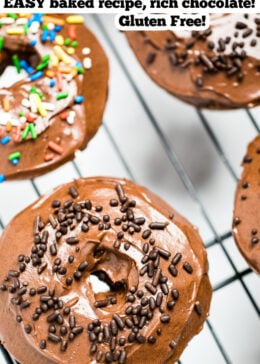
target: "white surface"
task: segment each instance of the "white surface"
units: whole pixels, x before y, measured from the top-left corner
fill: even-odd
[[[83,176],[102,175],[110,175],[122,177],[130,177],[113,143],[114,140],[137,182],[146,186],[162,197],[198,226],[205,243],[215,240],[214,230],[220,235],[229,232],[232,220],[233,198],[236,182],[228,169],[221,159],[194,108],[183,103],[172,97],[155,85],[144,72],[133,55],[123,34],[117,31],[113,25],[113,16],[104,15],[97,17],[87,16],[87,24],[99,38],[109,57],[111,70],[110,81],[109,98],[104,118],[105,126],[101,127],[95,138],[90,142],[89,147],[77,157],[76,163]],[[260,322],[256,312],[238,279],[223,288],[219,289],[214,295],[209,321],[217,335],[232,364],[260,364]],[[203,112],[220,143],[237,176],[241,173],[240,164],[247,144],[257,133],[244,110],[228,112],[217,112],[207,111]],[[37,197],[36,193],[30,181],[7,182],[0,186],[0,217],[5,225],[17,213]],[[182,364],[221,364],[226,363],[207,325],[204,331],[191,341],[181,359]],[[189,194],[171,163],[140,99],[138,92],[142,95],[144,101],[166,137],[170,145],[176,152],[192,182],[203,205],[210,218],[213,228],[209,226],[196,203]],[[234,276],[235,272],[219,244],[209,247],[210,276],[214,285]],[[79,177],[73,163],[68,163],[55,171],[35,179],[35,183],[41,194],[58,184]],[[248,267],[231,238],[223,242],[239,273]],[[252,273],[243,278],[251,294],[259,305],[260,280]],[[107,35],[122,58],[124,67],[120,63],[96,20],[100,20]],[[260,124],[260,107],[251,112]],[[125,72],[124,66],[134,81],[134,88]],[[112,141],[107,131],[112,134]]]

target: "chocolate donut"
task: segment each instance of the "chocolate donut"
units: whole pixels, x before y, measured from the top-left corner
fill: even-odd
[[[57,188],[51,193],[42,197],[15,217],[4,231],[0,243],[1,254],[0,277],[0,339],[4,346],[21,364],[78,363],[116,362],[121,363],[148,363],[152,358],[156,358],[156,363],[172,363],[178,359],[189,340],[200,331],[208,314],[212,291],[208,276],[208,264],[205,250],[196,228],[163,201],[145,188],[123,179],[98,177],[77,180]],[[94,290],[91,281],[94,275],[110,286],[107,292]]]
[[[235,197],[235,201],[233,225],[233,235],[240,251],[249,264],[256,272],[260,273],[260,135],[258,135],[250,144],[243,160],[243,172],[238,184]]]
[[[260,104],[260,91],[258,86],[260,81],[260,14],[216,14],[210,16],[211,26],[205,31],[142,31],[132,31],[126,33],[129,43],[142,66],[152,79],[166,90],[182,100],[196,106],[217,109],[228,109],[244,107],[252,107]]]
[[[0,74],[8,65],[15,64],[18,74],[23,69],[26,73],[25,78],[9,87],[0,89],[0,151],[1,157],[0,180],[31,177],[44,173],[53,169],[67,161],[73,159],[76,151],[84,149],[88,141],[93,137],[101,123],[108,90],[108,62],[103,50],[95,37],[85,26],[81,16],[73,15],[53,15],[27,14],[19,16],[13,14],[7,15],[1,14],[0,22],[2,25],[0,29]]]

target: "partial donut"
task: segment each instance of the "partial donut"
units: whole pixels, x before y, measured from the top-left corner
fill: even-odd
[[[198,107],[218,109],[227,109],[256,106],[260,104],[260,90],[258,86],[260,82],[260,18],[259,14],[215,14],[210,17],[211,23],[210,28],[205,31],[141,31],[132,31],[126,33],[129,43],[142,66],[153,80],[166,90],[182,100]]]
[[[178,359],[189,340],[200,331],[208,314],[212,291],[208,276],[208,264],[205,250],[196,228],[159,198],[146,189],[127,180],[111,178],[98,177],[77,180],[57,188],[49,194],[42,197],[14,218],[6,228],[0,241],[1,264],[0,269],[0,340],[8,351],[22,364],[77,363],[148,363],[156,357],[156,363],[173,363]],[[90,282],[94,275],[110,287],[106,292],[96,290]]]
[[[54,15],[27,14],[19,16],[2,14],[0,21],[3,25],[0,29],[0,74],[4,71],[7,65],[15,64],[18,74],[22,69],[28,74],[25,78],[9,87],[0,90],[0,151],[1,157],[0,180],[32,177],[45,173],[74,158],[75,152],[85,148],[89,140],[93,137],[101,123],[108,92],[108,63],[106,55],[95,37],[84,25],[84,20],[81,16],[73,15]]]
[[[243,160],[243,172],[238,184],[235,197],[234,215],[233,224],[233,235],[240,251],[251,267],[258,273],[260,273],[260,135],[258,135],[250,144]]]

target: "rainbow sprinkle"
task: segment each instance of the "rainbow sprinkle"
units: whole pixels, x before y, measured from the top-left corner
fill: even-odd
[[[31,88],[21,101],[21,105],[18,112],[14,111],[13,105],[14,99],[7,96],[1,97],[0,110],[0,148],[4,148],[7,144],[15,149],[6,158],[15,167],[23,157],[19,149],[19,144],[31,140],[37,141],[38,136],[43,132],[48,125],[48,120],[58,107],[60,101],[69,98],[70,82],[92,67],[92,62],[89,56],[91,50],[86,47],[82,49],[83,62],[79,62],[74,55],[77,51],[78,44],[77,35],[77,25],[82,24],[84,20],[82,16],[75,15],[69,16],[65,20],[51,15],[37,14],[4,14],[0,19],[1,34],[18,37],[26,35],[32,48],[42,41],[43,45],[48,42],[54,44],[51,52],[43,55],[38,64],[34,68],[26,59],[19,59],[17,54],[12,54],[12,62],[18,73],[24,72],[28,75],[26,81],[31,82]],[[46,163],[51,161],[64,153],[63,147],[52,140],[46,144],[46,149],[43,159]],[[60,122],[66,122],[71,126],[74,122],[76,114],[72,107],[60,113]],[[75,105],[84,103],[84,96],[76,95],[73,100]],[[66,22],[68,24],[66,36],[59,34]],[[0,35],[0,53],[4,46],[5,36]],[[0,183],[5,182],[6,176],[0,173]],[[52,89],[50,93],[46,93],[46,86]],[[52,99],[57,101],[50,101],[50,94]]]

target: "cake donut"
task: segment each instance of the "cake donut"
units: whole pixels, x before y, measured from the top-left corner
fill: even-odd
[[[260,82],[260,14],[212,14],[210,18],[210,27],[204,31],[131,31],[126,33],[129,42],[137,58],[150,77],[163,88],[182,100],[198,107],[218,109],[228,109],[244,107],[252,107],[260,104],[260,91],[258,86]]]
[[[205,250],[196,228],[163,201],[145,188],[124,179],[95,177],[77,180],[59,187],[42,197],[15,217],[5,229],[0,240],[1,263],[0,268],[0,339],[5,348],[22,364],[37,363],[41,364],[58,363],[147,363],[156,357],[156,363],[173,363],[178,359],[189,340],[200,331],[208,314],[212,291],[208,276],[208,264]],[[94,275],[108,285],[109,289],[97,291],[91,282]]]
[[[243,172],[238,184],[235,197],[234,215],[233,222],[233,235],[240,251],[249,264],[256,272],[260,274],[260,135],[258,135],[250,144],[243,160]]]
[[[0,74],[4,71],[8,65],[14,65],[19,73],[24,70],[25,77],[10,86],[0,89],[0,151],[1,157],[0,180],[33,177],[51,170],[65,162],[74,158],[75,152],[84,148],[89,140],[93,137],[101,123],[108,90],[108,62],[104,52],[94,35],[85,26],[83,17],[77,15],[5,14],[0,14]]]

